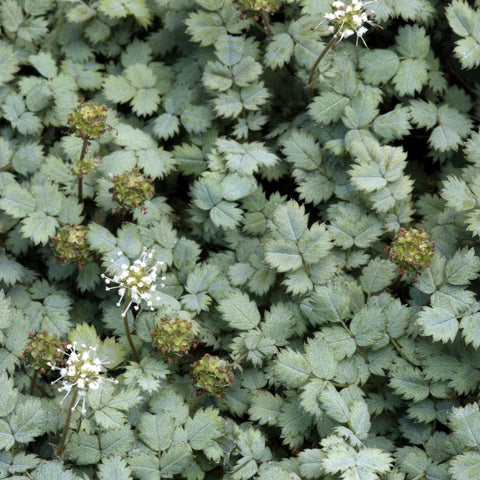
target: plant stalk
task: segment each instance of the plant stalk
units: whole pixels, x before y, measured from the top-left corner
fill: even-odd
[[[124,327],[127,339],[128,342],[135,362],[140,363],[140,360],[137,352],[131,335],[130,328],[128,322],[128,314],[126,311],[123,317],[124,323]],[[126,300],[126,305],[128,305],[131,300],[129,295]]]
[[[80,169],[78,176],[78,192],[77,190],[78,203],[83,203],[83,171]],[[86,139],[84,139],[80,156],[79,162],[80,164],[82,163],[84,159],[89,145],[89,141]]]
[[[76,402],[78,393],[76,389],[72,395],[72,398],[68,409],[67,414],[66,420],[60,443],[56,448],[56,454],[58,457],[62,457],[66,446],[66,441],[71,421],[74,406]]]
[[[316,60],[310,71],[307,84],[310,98],[313,96],[313,88],[314,76],[317,69],[321,61],[325,56],[326,54],[335,43],[337,39],[333,34],[330,40],[325,47]]]

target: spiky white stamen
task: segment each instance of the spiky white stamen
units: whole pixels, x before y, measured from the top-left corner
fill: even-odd
[[[147,266],[147,260],[153,259],[154,249],[149,252],[144,248],[139,258],[130,265],[126,264],[122,264],[120,268],[121,272],[115,275],[111,278],[102,273],[101,276],[107,285],[113,283],[118,284],[114,287],[106,286],[107,291],[117,289],[120,297],[116,305],[120,307],[126,295],[128,301],[122,313],[122,317],[126,316],[130,307],[139,310],[142,299],[150,309],[154,311],[152,299],[153,292],[155,292],[157,287],[155,284],[158,276],[157,272],[158,268],[164,265],[164,262],[159,261],[149,268]],[[117,252],[117,256],[123,256],[122,252]],[[159,286],[163,288],[166,285],[162,282]],[[163,276],[160,278],[163,282],[167,278]],[[159,300],[158,296],[154,299]]]

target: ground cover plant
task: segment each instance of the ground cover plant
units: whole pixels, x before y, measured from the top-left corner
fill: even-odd
[[[464,480],[480,478],[480,325],[478,237],[480,233],[480,134],[479,130],[480,2],[425,0],[332,1],[319,0],[3,0],[0,13],[0,479],[227,479]]]

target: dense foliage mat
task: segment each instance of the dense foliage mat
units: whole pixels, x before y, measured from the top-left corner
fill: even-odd
[[[480,322],[478,237],[480,233],[480,134],[479,129],[480,2],[425,0],[334,1],[328,0],[2,0],[0,12],[0,478],[50,479],[151,480],[166,478],[248,480],[341,479],[350,480],[464,480],[480,478]]]

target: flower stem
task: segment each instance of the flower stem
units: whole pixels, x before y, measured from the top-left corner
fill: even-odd
[[[135,362],[140,363],[140,360],[137,352],[131,335],[130,328],[128,322],[128,314],[126,311],[123,316],[125,333]],[[130,295],[126,300],[126,304],[130,303]]]
[[[36,381],[38,377],[38,371],[39,370],[35,369],[33,375],[31,379],[30,388],[30,394],[33,395],[35,391],[36,385]]]
[[[66,420],[60,443],[56,448],[56,454],[58,457],[62,457],[66,446],[66,440],[71,421],[73,411],[76,401],[78,393],[76,389],[72,396],[72,398],[68,409],[67,414]]]
[[[80,167],[80,171],[78,175],[78,192],[77,190],[78,203],[83,203],[83,173]],[[89,143],[88,139],[84,139],[81,152],[79,161],[80,165],[83,161],[85,157]]]
[[[331,47],[335,44],[337,39],[336,36],[332,36],[330,40],[324,48],[316,60],[310,71],[307,84],[309,92],[309,96],[312,97],[313,95],[313,88],[314,76],[319,64]]]
[[[271,25],[269,20],[269,16],[267,12],[266,11],[262,11],[262,20],[270,41],[273,38],[274,34],[272,30]]]

